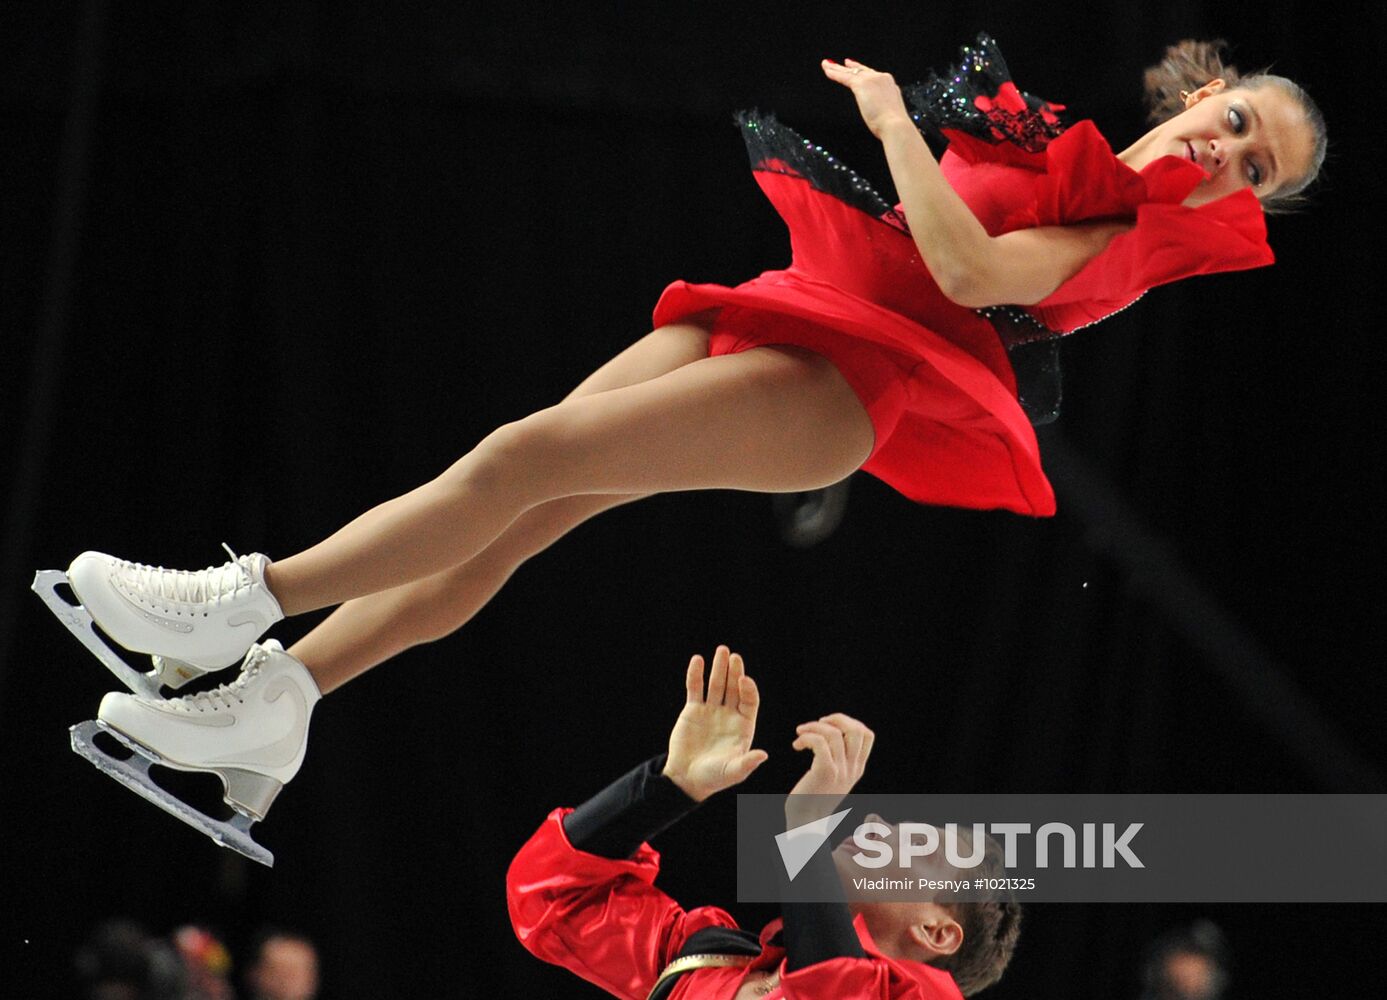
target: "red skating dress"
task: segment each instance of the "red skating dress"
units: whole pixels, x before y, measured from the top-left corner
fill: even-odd
[[[720,307],[710,343],[713,356],[771,344],[798,345],[833,361],[868,410],[877,438],[864,469],[918,502],[1048,516],[1055,512],[1054,493],[1042,469],[1037,439],[1019,398],[1007,348],[1023,341],[1068,333],[1128,306],[1151,287],[1192,275],[1262,266],[1273,262],[1260,203],[1247,188],[1196,209],[1180,204],[1205,176],[1194,162],[1165,156],[1138,172],[1122,163],[1090,120],[1062,130],[1054,113],[1058,108],[1017,92],[991,39],[983,35],[951,73],[906,91],[922,126],[939,126],[951,143],[940,164],[946,178],[992,236],[1026,227],[1125,219],[1134,225],[1038,305],[979,311],[960,306],[943,296],[922,261],[899,207],[893,209],[842,163],[769,117],[740,116],[756,180],[789,228],[793,263],[734,287],[678,281],[666,288],[653,313],[656,327]]]

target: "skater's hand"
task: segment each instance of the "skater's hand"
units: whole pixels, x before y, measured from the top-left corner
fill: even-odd
[[[861,778],[874,741],[874,733],[862,723],[842,713],[835,713],[797,727],[797,736],[792,745],[795,750],[811,750],[812,758],[810,768],[794,787],[786,803],[787,825],[794,827],[829,815]],[[799,796],[816,796],[812,799],[800,799]]]
[[[881,140],[892,126],[902,124],[914,128],[899,88],[890,74],[879,72],[848,58],[841,64],[825,58],[821,65],[826,77],[852,91],[864,121],[874,136]]]
[[[714,656],[706,694],[704,690],[704,659],[694,655],[689,664],[686,676],[686,702],[671,734],[667,761],[663,773],[691,798],[700,802],[717,792],[743,782],[767,757],[766,751],[749,749],[754,735],[759,696],[755,682],[745,674],[742,658],[720,645]]]

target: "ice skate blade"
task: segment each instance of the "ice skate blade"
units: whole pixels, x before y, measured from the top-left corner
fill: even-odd
[[[86,759],[101,771],[167,812],[208,836],[215,842],[267,867],[273,867],[274,855],[255,841],[248,832],[255,820],[239,811],[228,821],[216,820],[191,807],[156,784],[149,773],[151,765],[165,763],[157,754],[98,720],[90,720],[70,727],[72,750]],[[104,732],[134,753],[129,760],[121,761],[107,755],[93,742],[96,735]]]
[[[42,570],[37,572],[31,587],[69,631],[135,694],[152,698],[160,698],[160,680],[154,672],[141,673],[127,663],[96,632],[92,617],[82,605],[69,603],[57,593],[57,586],[69,583],[65,572],[60,570]]]

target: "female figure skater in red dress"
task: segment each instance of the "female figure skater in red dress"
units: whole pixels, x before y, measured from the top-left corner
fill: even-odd
[[[1270,264],[1262,210],[1296,194],[1314,177],[1325,153],[1324,121],[1310,98],[1289,79],[1262,74],[1239,79],[1208,43],[1183,43],[1147,75],[1157,124],[1116,155],[1088,120],[1061,129],[1053,107],[1017,91],[992,40],[981,35],[952,72],[902,93],[891,77],[852,60],[822,62],[825,79],[850,91],[868,129],[880,142],[901,203],[893,208],[847,167],[770,117],[740,116],[756,179],[789,227],[794,262],[736,287],[674,282],[654,309],[654,330],[590,376],[559,404],[498,428],[432,481],[372,509],[307,550],[272,562],[257,553],[200,572],[173,571],[84,552],[66,574],[84,608],[117,644],[157,657],[150,675],[124,674],[135,694],[108,694],[98,714],[103,726],[172,767],[218,772],[242,818],[259,819],[302,761],[309,712],[320,695],[407,648],[449,634],[477,612],[520,564],[596,513],[656,492],[705,489],[793,492],[823,487],[863,468],[919,502],[1051,515],[1055,504],[1007,356],[1009,344],[1073,331],[1129,304],[1150,287],[1187,276]],[[334,605],[338,610],[289,650],[256,641],[278,619]],[[245,659],[237,680],[204,694],[159,698],[159,682],[170,687]],[[951,143],[937,162],[920,128],[941,128]]]

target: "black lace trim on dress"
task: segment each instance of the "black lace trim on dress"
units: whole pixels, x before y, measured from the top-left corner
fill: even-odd
[[[1065,129],[1057,113],[1064,108],[1018,90],[1012,82],[1009,69],[995,41],[987,33],[979,33],[974,45],[961,47],[959,63],[943,74],[933,73],[923,82],[902,88],[917,126],[923,130],[954,129],[993,143],[1010,142],[1030,152],[1040,152]]]
[[[974,310],[991,324],[1006,348],[1017,384],[1019,402],[1031,423],[1037,426],[1050,423],[1058,418],[1062,400],[1062,382],[1059,348],[1060,333],[1044,325],[1019,306],[993,306]]]
[[[813,143],[776,119],[774,115],[751,112],[738,112],[735,117],[746,143],[753,170],[779,173],[803,178],[815,189],[832,196],[904,232],[909,232],[904,216],[890,204],[862,177],[822,147]]]
[[[1047,340],[1038,340],[1008,348],[1008,355],[1017,384],[1018,401],[1032,426],[1039,426],[1051,423],[1058,419],[1063,401],[1063,384],[1059,334]]]

